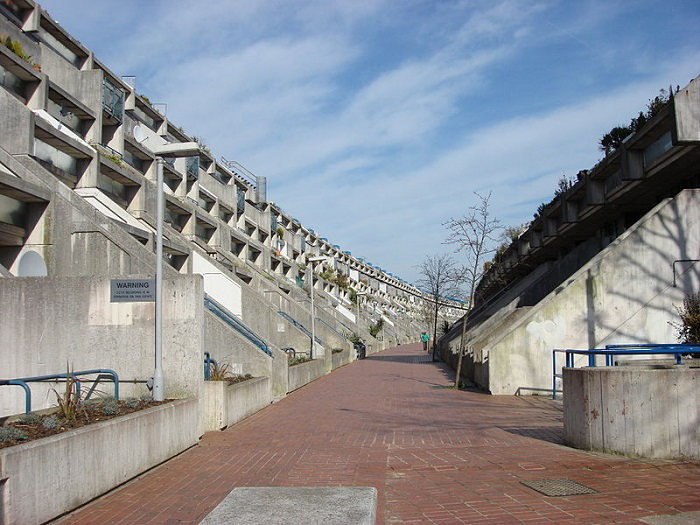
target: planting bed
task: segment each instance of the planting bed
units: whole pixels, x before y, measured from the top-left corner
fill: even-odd
[[[24,437],[0,441],[0,448],[4,448],[57,434],[82,427],[163,404],[169,401],[157,402],[151,400],[131,399],[119,401],[111,399],[103,401],[84,403],[77,411],[74,419],[68,420],[60,416],[58,411],[42,414],[30,413],[6,424],[2,427],[11,427],[16,429],[24,435]],[[46,424],[47,419],[54,419]]]

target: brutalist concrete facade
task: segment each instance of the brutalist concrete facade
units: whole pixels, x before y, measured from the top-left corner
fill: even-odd
[[[552,350],[556,348],[593,348],[611,344],[648,343],[676,343],[676,332],[670,323],[680,321],[675,307],[681,305],[685,294],[699,291],[700,214],[700,76],[675,93],[662,109],[612,153],[591,169],[581,171],[572,187],[552,200],[496,261],[479,283],[474,310],[467,316],[467,351],[463,371],[465,378],[496,394],[543,393],[552,389]],[[463,318],[440,343],[444,360],[455,363]],[[556,371],[561,372],[561,358]]]
[[[32,301],[41,298],[47,315],[53,315],[50,307],[71,294],[60,288],[73,278],[84,278],[89,291],[74,290],[73,297],[95,305],[90,286],[101,291],[111,278],[154,275],[157,158],[150,147],[189,142],[193,139],[53,20],[38,4],[29,0],[11,0],[0,5],[0,61],[0,262],[3,339],[13,341],[12,348],[3,347],[1,358],[14,364],[9,374],[15,377],[60,372],[68,362],[76,369],[82,369],[82,354],[70,351],[70,337],[81,337],[79,325],[57,338],[64,347],[55,354],[42,347],[46,339],[18,336],[33,327],[23,325],[32,318]],[[176,341],[165,341],[165,355],[172,359],[199,360],[198,352],[210,351],[217,360],[231,364],[236,372],[270,375],[273,395],[279,398],[289,390],[284,347],[308,353],[310,345],[309,273],[313,271],[317,304],[315,326],[325,370],[331,371],[331,348],[352,349],[348,336],[355,332],[377,351],[388,345],[415,340],[425,327],[420,318],[425,298],[420,290],[321,237],[267,199],[264,178],[254,176],[236,162],[215,159],[205,146],[197,156],[166,160],[164,167],[166,282],[187,274],[203,281],[185,291],[164,288],[164,300],[197,304],[194,316],[202,321],[199,333],[172,337],[198,338],[200,343],[189,345],[194,355],[178,353]],[[86,314],[85,323],[100,322],[118,332],[135,322],[147,325],[153,318],[152,304],[131,317],[121,315],[110,305]],[[97,367],[110,368],[112,347],[102,347],[98,337],[92,349],[106,358]],[[190,387],[178,388],[171,395],[198,396],[200,388],[195,380]],[[145,332],[138,337],[137,352],[149,355],[150,336]],[[386,324],[378,339],[369,335],[368,326],[382,318]],[[20,407],[18,396],[0,390],[9,400],[4,409],[8,413]],[[145,363],[128,378],[144,381],[151,373]],[[32,275],[46,275],[27,285],[10,282]],[[326,263],[311,265],[309,257],[326,256]],[[360,308],[352,302],[353,290],[362,298]],[[268,353],[262,352],[260,342],[268,345]],[[228,324],[220,314],[222,309],[229,317]],[[43,283],[53,295],[43,294]],[[57,318],[70,317],[64,310]]]

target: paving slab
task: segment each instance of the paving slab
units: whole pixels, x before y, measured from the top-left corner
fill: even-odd
[[[64,518],[61,523],[130,524],[197,524],[237,487],[373,487],[377,489],[377,523],[515,523],[642,524],[650,516],[680,515],[700,511],[700,464],[679,460],[650,460],[576,450],[563,445],[562,404],[542,396],[492,396],[476,391],[459,391],[451,388],[453,373],[421,350],[419,344],[391,349],[335,370],[223,432],[208,432],[198,445],[133,482]],[[521,483],[565,479],[592,489],[597,493],[549,497]]]
[[[263,523],[269,525],[374,525],[376,516],[377,490],[373,487],[245,487],[235,489],[202,521],[200,525],[257,525]]]

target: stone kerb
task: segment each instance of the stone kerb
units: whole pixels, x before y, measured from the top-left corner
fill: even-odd
[[[2,488],[2,511],[0,523],[19,524],[43,523],[66,512],[70,511],[185,450],[198,442],[198,402],[194,399],[180,400],[34,441],[0,450],[0,476],[4,481]]]
[[[309,383],[325,374],[325,360],[321,359],[316,359],[311,361],[288,367],[289,381],[289,393]]]
[[[564,437],[566,443],[577,448],[610,451],[625,454],[655,458],[687,458],[700,459],[700,394],[697,389],[700,378],[700,368],[690,368],[683,366],[660,369],[645,368],[640,366],[623,367],[565,368],[563,373],[564,395]]]
[[[259,377],[235,384],[230,385],[225,381],[205,381],[203,397],[201,405],[201,416],[202,432],[220,430],[242,420],[260,410],[272,402],[272,395],[270,377]]]

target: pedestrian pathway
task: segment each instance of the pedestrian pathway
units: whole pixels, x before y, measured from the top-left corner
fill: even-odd
[[[562,423],[561,404],[542,397],[495,396],[451,389],[450,372],[442,365],[432,363],[417,344],[398,347],[345,366],[303,388],[224,432],[207,433],[197,446],[133,482],[63,519],[62,523],[178,524],[199,522],[236,486],[373,486],[379,490],[378,523],[581,523],[641,523],[640,517],[700,510],[700,465],[678,461],[653,461],[577,451],[561,445]],[[520,483],[545,479],[569,479],[596,490],[596,494],[556,497],[546,496]]]

